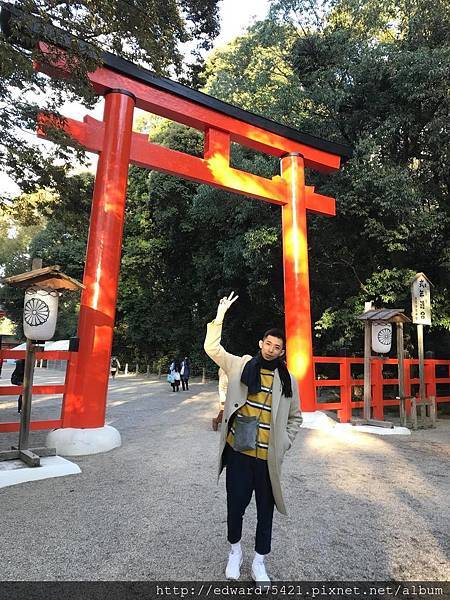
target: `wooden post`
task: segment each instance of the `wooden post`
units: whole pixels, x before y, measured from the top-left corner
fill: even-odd
[[[371,424],[375,424],[374,421],[378,421],[380,423],[386,423],[387,428],[389,421],[384,421],[384,403],[383,405],[384,397],[384,383],[382,369],[383,371],[383,359],[374,356],[371,360],[371,378],[370,382],[371,400],[370,408],[372,415],[369,419]],[[385,425],[377,425],[380,426],[385,426]]]
[[[25,360],[24,373],[22,397],[22,405],[19,435],[19,451],[29,449],[29,435],[31,416],[32,391],[34,370],[36,365],[35,348],[31,340],[27,338],[26,343],[26,356]],[[42,268],[42,258],[33,258],[31,271]]]
[[[423,324],[417,324],[418,351],[419,367],[420,391],[420,417],[422,421],[424,421],[426,408],[424,403],[426,398],[425,378],[424,373],[424,355],[423,332]]]
[[[206,369],[204,366],[202,369],[202,379],[201,383],[206,383]]]
[[[78,329],[79,345],[77,367],[68,373],[64,403],[64,421],[66,427],[87,429],[104,427],[105,422],[106,404],[120,263],[125,206],[132,132],[133,114],[135,102],[134,96],[128,91],[110,87],[105,93],[104,130],[95,181],[83,282],[85,286],[81,295]]]
[[[346,356],[340,364],[341,396],[341,410],[339,416],[341,423],[346,423],[352,420],[352,399],[351,372],[350,361]]]
[[[136,364],[135,375],[138,376],[139,372],[139,365],[138,363]]]
[[[125,366],[124,375],[128,375],[128,363],[126,363]]]
[[[371,322],[367,319],[365,323],[364,352],[364,395],[363,418],[366,419],[371,419]]]
[[[436,397],[434,396],[430,396],[429,415],[430,415],[431,427],[436,427]]]
[[[396,322],[397,342],[398,373],[399,387],[399,406],[400,422],[402,426],[406,426],[405,382],[404,361],[404,349],[403,326],[403,322]]]
[[[417,411],[417,399],[413,396],[411,399],[411,413],[412,425],[412,429],[415,430],[418,428]]]
[[[31,415],[31,407],[32,395],[33,377],[35,365],[35,348],[31,340],[27,339],[26,346],[26,354],[23,385],[22,398],[22,408],[20,424],[19,443],[19,450],[27,450],[29,447],[29,434]]]

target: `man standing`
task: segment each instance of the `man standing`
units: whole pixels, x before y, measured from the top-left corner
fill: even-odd
[[[285,452],[290,448],[302,422],[297,384],[289,372],[283,359],[285,352],[284,334],[278,329],[269,329],[259,342],[260,350],[256,356],[245,355],[241,357],[230,354],[220,345],[223,320],[226,312],[238,298],[233,292],[220,300],[215,319],[208,326],[204,347],[206,352],[228,375],[228,388],[224,409],[219,452],[219,475],[226,465],[227,513],[228,540],[231,545],[225,576],[230,579],[239,579],[242,560],[242,551],[240,543],[244,513],[255,490],[257,514],[257,524],[255,540],[255,553],[251,569],[253,581],[267,586],[271,582],[265,569],[264,558],[271,550],[272,524],[274,505],[282,514],[286,514],[280,481],[281,467]]]
[[[181,368],[180,372],[182,385],[182,390],[184,391],[188,391],[189,389],[190,367],[190,362],[187,356],[186,355],[181,363]]]

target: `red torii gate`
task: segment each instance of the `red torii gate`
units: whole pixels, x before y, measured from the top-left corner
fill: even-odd
[[[102,53],[103,65],[88,76],[96,93],[105,97],[103,122],[86,116],[82,122],[67,118],[64,130],[88,150],[99,154],[93,199],[78,330],[79,346],[77,361],[68,365],[62,424],[65,428],[96,428],[104,425],[119,271],[129,163],[179,176],[280,205],[282,209],[284,283],[288,367],[298,380],[303,411],[314,410],[315,403],[307,241],[306,211],[335,216],[335,200],[316,193],[314,187],[305,185],[304,167],[326,172],[337,170],[342,159],[351,155],[348,147],[314,137],[250,113],[147,71],[109,53]],[[134,106],[202,131],[205,135],[204,158],[198,158],[151,143],[146,135],[132,132]],[[281,175],[268,179],[230,167],[230,146],[232,142],[281,158]],[[57,77],[71,76],[63,55],[59,61],[36,65],[37,69]],[[49,117],[40,114],[39,135],[44,136]],[[40,50],[49,57],[52,47],[41,41]]]

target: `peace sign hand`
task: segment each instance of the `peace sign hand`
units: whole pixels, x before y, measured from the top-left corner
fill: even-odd
[[[217,314],[215,318],[215,324],[222,324],[225,314],[230,307],[240,296],[234,295],[233,290],[228,297],[224,296],[220,301],[217,310]]]

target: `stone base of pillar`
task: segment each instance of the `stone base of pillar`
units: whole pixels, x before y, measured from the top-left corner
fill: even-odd
[[[46,442],[47,447],[51,447],[56,448],[57,455],[68,456],[75,456],[88,455],[106,452],[121,446],[121,435],[114,427],[108,426],[97,428],[89,428],[85,429],[69,428],[58,429],[50,432],[47,437]]]

